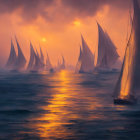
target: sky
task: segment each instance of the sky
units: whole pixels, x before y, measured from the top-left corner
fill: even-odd
[[[61,61],[61,55],[64,56],[67,64],[75,65],[77,61],[79,53],[79,49],[81,42],[81,33],[95,56],[97,56],[98,38],[98,34],[97,21],[109,35],[116,46],[121,60],[123,59],[126,45],[130,32],[131,27],[130,22],[130,13],[133,14],[132,1],[130,0],[0,0],[0,66],[3,66],[7,61],[10,50],[11,38],[16,46],[15,41],[15,35],[19,42],[27,60],[29,60],[30,48],[30,40],[34,47],[39,50],[40,45],[45,56],[47,51],[53,64],[56,65],[59,58]]]

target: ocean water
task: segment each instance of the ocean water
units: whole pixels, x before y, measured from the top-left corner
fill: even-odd
[[[120,73],[105,73],[83,74],[77,74],[70,72],[66,71],[62,71],[58,73],[52,73],[50,74],[45,72],[41,73],[12,73],[0,72],[0,140],[140,140],[140,104],[132,106],[121,106],[113,104],[113,99],[112,95],[115,84]],[[136,96],[138,97],[140,101],[139,95]]]

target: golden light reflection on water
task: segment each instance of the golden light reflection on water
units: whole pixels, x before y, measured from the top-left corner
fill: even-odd
[[[41,133],[39,133],[41,137],[50,138],[48,137],[60,138],[64,137],[67,135],[72,135],[72,133],[65,129],[66,128],[62,125],[71,124],[67,122],[68,114],[70,114],[70,113],[67,108],[70,104],[68,100],[66,99],[70,98],[71,95],[69,94],[75,94],[77,93],[72,93],[74,89],[71,88],[71,92],[68,92],[68,87],[67,87],[69,83],[70,79],[67,72],[66,71],[62,71],[58,74],[57,79],[59,82],[60,83],[56,83],[55,94],[52,95],[52,98],[49,103],[51,103],[47,106],[44,106],[43,109],[48,111],[50,112],[46,114],[40,118],[38,119],[43,121],[47,121],[47,123],[40,123],[36,125],[36,126],[40,132]],[[71,117],[75,117],[74,113],[73,115],[72,113]]]
[[[135,48],[136,48],[135,45],[135,38],[134,40],[135,36],[133,31],[130,39],[128,43],[128,45],[126,49],[124,64],[123,72],[122,76],[121,85],[120,94],[120,98],[125,99],[123,98],[128,98],[129,95],[133,93],[130,92],[133,92],[132,86],[133,82],[133,70],[134,64]]]
[[[49,105],[45,106],[42,107],[42,109],[47,111],[47,113],[37,119],[40,123],[35,124],[34,126],[39,132],[40,137],[47,138],[52,138],[50,137],[57,138],[64,138],[68,136],[73,136],[75,132],[73,131],[75,130],[69,129],[65,126],[67,125],[72,125],[73,122],[71,120],[83,119],[88,120],[96,119],[100,117],[101,116],[97,114],[91,115],[85,115],[86,111],[92,110],[102,105],[97,103],[96,98],[92,98],[88,96],[85,95],[89,92],[85,90],[84,94],[82,93],[83,89],[81,91],[79,86],[74,85],[74,80],[70,73],[66,71],[62,71],[53,77],[57,81],[54,86],[54,93],[52,96],[51,100],[49,101]]]

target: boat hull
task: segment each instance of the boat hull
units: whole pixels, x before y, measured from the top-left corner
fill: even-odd
[[[114,104],[117,105],[133,105],[137,103],[137,100],[135,99],[124,99],[116,98],[118,99],[114,99]]]

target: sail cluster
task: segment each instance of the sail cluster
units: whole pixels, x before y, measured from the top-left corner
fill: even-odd
[[[44,61],[44,57],[41,47],[40,48],[40,56],[37,50],[35,50],[31,42],[30,44],[30,58],[26,68],[28,72],[29,71],[38,71],[45,70],[50,71],[48,70],[53,69],[53,66],[52,65],[49,57],[47,53],[46,65]],[[25,69],[26,64],[26,60],[24,55],[18,42],[16,38],[17,47],[18,51],[18,56],[16,53],[14,45],[12,41],[11,42],[11,47],[10,54],[8,60],[6,64],[6,68],[9,70],[15,70],[17,71]],[[63,61],[65,61],[64,59],[63,57]],[[64,69],[64,66],[63,67]]]
[[[11,40],[11,49],[9,57],[7,62],[6,67],[11,70],[20,70],[24,69],[24,68],[26,64],[26,60],[24,55],[18,42],[16,38],[17,50],[18,48],[18,54],[16,54],[15,48],[13,43]]]
[[[103,69],[107,69],[105,70],[113,69],[114,64],[117,64],[119,56],[118,54],[115,46],[108,34],[108,33],[103,31],[102,27],[97,22],[98,26],[98,35],[99,33],[98,40],[98,52],[97,63],[95,67],[94,57],[95,58],[93,53],[91,51],[84,39],[82,35],[81,39],[82,37],[82,46],[80,46],[80,52],[78,60],[76,67],[76,72],[83,73],[90,73],[94,71],[95,68],[96,70]]]

